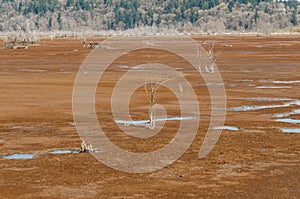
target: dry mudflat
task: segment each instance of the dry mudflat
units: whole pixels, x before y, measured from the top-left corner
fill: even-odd
[[[175,134],[179,121],[168,121],[162,132],[148,140],[132,138],[121,132],[112,119],[109,96],[116,81],[127,69],[122,65],[132,67],[152,59],[159,60],[163,63],[172,65],[188,77],[189,81],[193,81],[202,111],[199,130],[193,144],[175,163],[155,172],[143,174],[133,174],[117,171],[104,165],[88,153],[53,154],[48,152],[59,149],[79,149],[81,141],[73,123],[72,106],[72,91],[78,69],[91,50],[83,47],[81,39],[57,39],[53,41],[45,39],[39,41],[39,46],[16,50],[0,49],[0,198],[300,198],[300,192],[300,36],[268,36],[264,37],[238,36],[225,36],[223,37],[195,37],[197,41],[202,42],[205,48],[209,48],[211,42],[215,41],[216,62],[223,79],[227,97],[227,115],[224,129],[216,145],[209,155],[202,159],[198,159],[198,152],[209,124],[210,108],[208,89],[184,60],[169,53],[153,49],[145,49],[124,55],[114,62],[99,84],[96,99],[96,107],[99,123],[106,131],[110,139],[117,145],[130,151],[139,152],[148,152],[161,148],[170,141]],[[135,119],[145,119],[148,113],[149,95],[143,88],[137,90],[130,103]],[[157,91],[155,102],[166,105],[168,113],[175,115],[179,114],[175,96],[164,87]],[[37,154],[31,159],[8,159],[3,156],[18,154]]]

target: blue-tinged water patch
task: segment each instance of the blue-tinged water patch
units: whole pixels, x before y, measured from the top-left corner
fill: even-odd
[[[241,129],[239,127],[229,126],[220,126],[212,128],[215,130],[224,130],[237,131]]]
[[[300,109],[296,109],[298,110],[292,110],[294,111],[282,113],[275,114],[272,116],[276,118],[280,118],[287,117],[293,115],[300,114]]]
[[[280,130],[285,133],[300,133],[300,128],[281,128]]]
[[[65,150],[57,150],[51,151],[48,153],[55,154],[68,154],[75,153],[79,153],[79,150],[69,149]]]
[[[277,102],[282,101],[291,101],[295,99],[289,98],[280,98],[264,97],[254,97],[252,98],[236,98],[234,99],[243,100],[250,101],[254,101],[269,102],[267,101],[274,102],[272,101],[276,102],[279,101]]]
[[[3,156],[4,159],[33,159],[35,156],[35,154],[13,154],[11,155]]]
[[[266,109],[275,108],[279,108],[288,107],[294,105],[300,106],[300,100],[297,100],[293,99],[295,100],[288,102],[283,103],[285,104],[279,105],[269,105],[253,106],[246,106],[234,107],[227,109],[230,111],[252,111]],[[291,99],[287,98],[285,99],[289,99],[289,100]],[[284,99],[283,97],[282,99]]]
[[[260,106],[245,106],[237,107],[229,108],[229,111],[252,111],[265,109],[276,108],[287,107],[290,105],[264,105]]]
[[[291,123],[296,124],[300,124],[300,120],[287,118],[281,118],[283,119],[278,119],[275,121],[282,122]]]
[[[185,117],[174,117],[160,118],[156,118],[152,120],[156,122],[165,121],[177,121],[190,120],[194,120],[199,118],[200,117],[192,116],[189,116]],[[142,125],[150,122],[150,120],[115,120],[116,123],[131,125]]]

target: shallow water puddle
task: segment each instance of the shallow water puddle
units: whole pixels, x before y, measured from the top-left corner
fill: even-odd
[[[143,69],[145,68],[145,65],[138,65],[133,67],[134,70]]]
[[[292,110],[294,111],[282,113],[275,114],[272,116],[276,118],[280,118],[287,117],[293,115],[300,114],[300,109],[296,109],[298,110]]]
[[[13,72],[0,72],[0,75],[6,75],[15,74]]]
[[[158,122],[163,121],[175,121],[192,120],[197,119],[200,117],[192,116],[188,116],[186,117],[175,117],[161,118],[157,118],[152,121]],[[128,125],[143,125],[149,123],[149,120],[115,120],[116,123]]]
[[[129,67],[130,66],[122,65],[117,67],[120,69],[128,69]]]
[[[264,105],[262,106],[245,106],[237,107],[229,108],[229,111],[235,111],[233,112],[244,111],[252,111],[265,109],[274,108],[288,107],[288,105]]]
[[[237,131],[241,129],[239,127],[229,126],[220,126],[212,128],[215,130],[224,130]]]
[[[273,102],[280,101],[291,101],[296,99],[288,98],[280,98],[264,97],[255,97],[251,98],[234,98],[238,100],[254,101],[275,101]]]
[[[273,83],[278,84],[291,84],[300,83],[300,80],[287,81],[283,81],[277,80],[276,81],[272,81]]]
[[[4,159],[32,159],[34,158],[36,154],[13,154],[11,155],[3,156]]]
[[[237,80],[233,80],[236,82],[253,82],[255,80],[247,79],[241,79]]]
[[[290,106],[291,105],[295,105],[300,106],[300,100],[295,100],[291,102],[286,102],[285,104]]]
[[[21,71],[30,72],[47,72],[47,70],[37,69],[21,69]]]
[[[58,155],[63,154],[72,154],[81,152],[79,150],[71,149],[62,149],[60,150],[55,150],[47,152],[43,152],[32,154],[15,154],[3,156],[1,156],[5,159],[32,159],[36,157],[38,155],[44,154],[46,153]],[[94,150],[96,151],[92,151],[96,153],[101,152],[100,150],[96,149]]]
[[[48,153],[55,154],[66,154],[75,153],[79,153],[79,150],[70,149],[68,150],[57,150],[51,151]]]
[[[292,88],[292,86],[256,86],[256,88],[263,89],[281,89]]]
[[[4,142],[5,141],[0,139],[0,143]]]
[[[23,129],[21,128],[27,129],[31,129],[35,127],[33,126],[21,126],[15,125],[10,127],[12,128],[10,129]]]
[[[62,154],[69,154],[80,153],[80,150],[72,149],[62,149],[58,150],[54,150],[47,153],[59,155]],[[96,149],[93,151],[90,152],[94,152],[96,153],[101,152],[100,150]]]
[[[300,120],[293,119],[287,118],[281,118],[283,119],[278,119],[275,121],[288,123],[296,124],[300,124]]]
[[[265,80],[263,79],[258,81],[264,83],[270,82],[268,83],[281,84],[293,84],[300,83],[300,80],[273,80],[275,79]]]
[[[279,108],[288,107],[292,105],[295,105],[300,106],[300,100],[294,100],[290,102],[285,102],[284,104],[280,105],[269,105],[253,106],[246,106],[234,107],[227,109],[230,111],[236,112],[239,111],[252,111],[266,109],[275,108]],[[285,98],[273,98],[276,99],[285,99]],[[293,99],[286,98],[286,99],[290,100],[292,100]]]
[[[281,128],[280,130],[284,133],[300,133],[300,128]]]

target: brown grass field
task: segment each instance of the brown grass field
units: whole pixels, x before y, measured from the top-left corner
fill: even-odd
[[[289,123],[276,121],[272,114],[286,113],[300,109],[300,102],[283,107],[244,111],[228,111],[224,125],[238,127],[237,131],[224,130],[216,145],[209,155],[202,159],[197,158],[205,131],[208,127],[209,117],[202,117],[198,133],[192,145],[175,163],[155,172],[143,174],[133,174],[121,172],[107,167],[88,153],[60,154],[44,153],[57,149],[79,149],[81,141],[75,127],[71,125],[73,121],[72,108],[72,92],[77,70],[91,50],[83,48],[81,39],[68,38],[51,41],[46,39],[39,40],[39,46],[16,50],[0,49],[0,198],[138,198],[300,198],[300,133],[282,133],[280,128],[300,128],[299,123]],[[246,100],[243,98],[292,98],[300,101],[300,36],[267,36],[263,37],[241,36],[212,37],[195,37],[197,41],[216,40],[215,49],[218,53],[216,63],[223,78],[227,96],[227,107],[281,105],[287,101]],[[158,149],[166,144],[174,135],[178,122],[169,122],[163,132],[148,140],[133,139],[125,135],[113,124],[107,99],[96,105],[99,122],[108,133],[109,138],[120,147],[136,152],[146,152]],[[113,66],[124,65],[138,65],[151,56],[168,64],[172,62],[177,63],[193,82],[198,79],[190,72],[184,70],[188,67],[184,61],[171,54],[154,50],[142,50],[123,56],[112,64],[112,69],[101,81],[97,91],[111,92],[112,83],[121,73]],[[139,89],[132,99],[130,107],[135,107],[143,115],[148,107],[149,94]],[[174,113],[178,111],[175,97],[165,89],[160,89],[156,100],[166,105],[171,104],[168,111]],[[203,101],[203,116],[209,116],[209,101],[207,87],[200,87],[196,95]],[[18,153],[38,153],[45,152],[32,159],[6,159],[2,156]],[[300,118],[299,112],[285,117],[299,122]]]

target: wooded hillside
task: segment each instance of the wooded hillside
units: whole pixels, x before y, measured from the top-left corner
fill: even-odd
[[[76,32],[84,30],[92,30],[96,31],[105,30],[124,30],[137,27],[152,26],[175,29],[181,31],[187,31],[217,33],[232,31],[247,32],[247,31],[258,32],[271,32],[281,30],[291,30],[300,23],[300,5],[299,1],[293,0],[288,1],[234,0],[146,0],[1,0],[0,9],[0,31],[4,32],[13,31],[55,31],[59,30]]]

